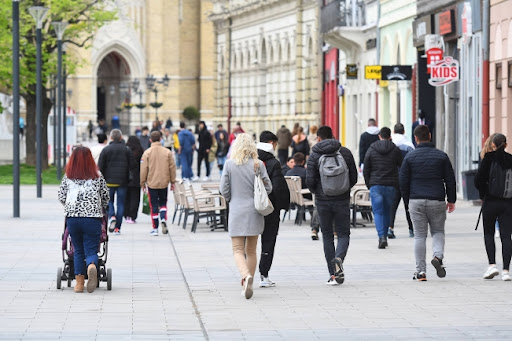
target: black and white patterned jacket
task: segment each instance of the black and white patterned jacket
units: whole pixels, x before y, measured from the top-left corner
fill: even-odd
[[[58,199],[64,206],[65,217],[103,217],[103,210],[108,206],[109,200],[109,191],[107,187],[105,179],[101,176],[96,179],[83,180],[79,179],[69,179],[64,174],[58,193]]]

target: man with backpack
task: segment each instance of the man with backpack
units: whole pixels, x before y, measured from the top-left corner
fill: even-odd
[[[331,127],[323,126],[318,129],[317,136],[317,141],[307,162],[307,176],[306,181],[311,193],[315,194],[315,202],[320,222],[320,226],[323,236],[323,247],[330,277],[326,285],[335,285],[344,283],[343,263],[348,249],[350,238],[350,188],[354,186],[357,181],[358,173],[352,153],[346,148],[341,146],[340,142],[334,139]],[[333,222],[338,241],[336,250],[334,246]]]
[[[379,133],[379,141],[374,142],[367,151],[364,161],[365,166],[363,170],[364,178],[366,185],[370,190],[370,194],[373,212],[375,217],[375,223],[379,238],[378,249],[384,249],[388,246],[387,239],[391,212],[393,203],[399,186],[398,171],[403,159],[401,152],[391,140],[391,130],[387,127],[383,127]]]
[[[407,154],[400,169],[400,189],[403,197],[404,203],[409,205],[409,209],[414,228],[415,240],[414,246],[416,262],[416,272],[413,279],[420,281],[426,281],[426,241],[429,225],[432,238],[433,257],[430,263],[435,267],[438,277],[446,277],[446,271],[443,264],[445,240],[445,231],[446,209],[450,213],[455,210],[456,194],[456,186],[455,175],[450,161],[446,153],[435,148],[431,141],[431,135],[427,125],[419,125],[414,131],[417,148]]]
[[[276,286],[274,282],[270,280],[268,274],[272,264],[275,246],[279,228],[281,209],[289,210],[290,201],[290,193],[283,175],[280,162],[276,158],[274,154],[278,139],[276,135],[269,131],[263,131],[260,135],[260,141],[257,145],[258,157],[265,165],[267,172],[272,184],[272,191],[268,196],[274,207],[274,211],[265,217],[264,231],[261,238],[261,256],[259,265],[260,277],[260,287],[271,287]]]

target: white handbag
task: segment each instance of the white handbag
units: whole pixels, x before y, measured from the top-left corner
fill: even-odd
[[[261,177],[259,165],[259,161],[255,160],[254,165],[255,174],[254,187],[254,202],[255,208],[261,215],[266,216],[272,213],[274,210],[272,203],[269,198],[264,185],[263,181]]]

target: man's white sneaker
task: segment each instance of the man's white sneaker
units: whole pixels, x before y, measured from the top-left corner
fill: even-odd
[[[195,176],[194,175],[191,179],[191,181],[198,181],[199,179],[199,177]]]
[[[207,176],[205,176],[202,180],[203,182],[207,182],[211,180],[211,178]]]
[[[275,282],[274,282],[267,277],[261,276],[260,277],[260,282],[259,286],[262,287],[273,287],[275,286]]]
[[[150,235],[154,236],[158,236],[159,235],[158,233],[158,229],[153,229],[150,233]]]
[[[167,234],[168,232],[168,230],[167,225],[165,220],[162,220],[160,224],[162,231],[163,234]]]
[[[496,266],[490,266],[484,274],[483,277],[485,279],[491,279],[500,274]]]
[[[250,299],[253,295],[253,277],[250,275],[248,275],[243,281],[243,284],[242,297],[243,295],[246,299]]]
[[[509,273],[510,272],[503,272],[502,275],[502,280],[505,281],[511,281],[512,279],[512,278]]]
[[[334,275],[332,275],[327,282],[326,285],[331,286],[335,286],[340,284],[336,281],[336,280]]]

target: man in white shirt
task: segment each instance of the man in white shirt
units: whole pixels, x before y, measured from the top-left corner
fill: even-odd
[[[90,149],[95,162],[98,164],[99,157],[103,149],[108,143],[107,137],[105,133],[100,133],[98,134],[97,135],[98,141],[98,145],[91,147]]]

